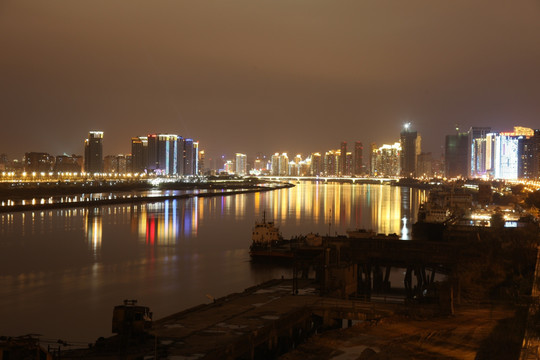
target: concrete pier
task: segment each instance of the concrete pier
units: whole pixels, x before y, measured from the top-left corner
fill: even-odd
[[[379,303],[321,297],[316,283],[311,280],[297,280],[293,289],[293,280],[273,280],[247,289],[243,292],[229,295],[211,303],[197,306],[155,321],[148,335],[143,338],[133,339],[123,339],[118,336],[99,342],[92,348],[63,354],[62,359],[108,359],[118,357],[129,359],[141,358],[150,359],[259,359],[274,358],[294,348],[316,332],[318,328],[339,326],[344,319],[350,321],[378,321],[381,317],[391,316],[399,305],[394,303]]]
[[[320,300],[313,283],[307,282],[302,283],[297,295],[293,295],[292,281],[273,281],[249,289],[239,294],[234,294],[217,300],[213,303],[184,311],[167,317],[155,322],[151,333],[157,337],[159,345],[168,356],[177,356],[200,359],[231,359],[242,358],[251,359],[277,355],[288,350],[316,329],[312,319],[312,308]]]

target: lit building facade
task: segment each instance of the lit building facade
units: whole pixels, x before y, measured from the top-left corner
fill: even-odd
[[[486,160],[486,156],[482,152],[485,147],[487,152],[487,143],[483,143],[479,141],[476,141],[476,139],[481,139],[485,138],[491,131],[491,127],[471,127],[468,132],[468,139],[467,156],[468,162],[467,177],[472,177],[470,178],[479,177],[485,175],[488,170],[483,164],[482,159]]]
[[[271,175],[274,176],[278,176],[279,174],[279,167],[280,157],[279,153],[275,153],[271,158]]]
[[[82,169],[83,164],[83,160],[82,156],[78,155],[74,155],[70,156],[66,155],[60,155],[56,156],[55,163],[53,171],[58,173],[59,172],[71,172],[80,173]]]
[[[191,176],[192,175],[196,175],[196,168],[195,155],[196,151],[193,140],[188,138],[184,140],[184,153],[183,164],[184,168],[183,171],[183,175]]]
[[[372,154],[372,175],[375,176],[391,177],[398,176],[402,173],[400,165],[402,157],[401,152],[402,152],[401,143],[397,142],[392,145],[385,144],[378,148],[373,149]]]
[[[345,142],[341,142],[340,151],[339,168],[338,175],[344,176],[349,175],[346,158],[347,154],[347,143]]]
[[[410,131],[410,123],[406,123],[400,135],[401,151],[400,165],[401,169],[401,176],[406,177],[412,177],[416,176],[417,161],[417,157],[421,151],[421,139],[418,135],[416,131]]]
[[[103,131],[90,131],[88,137],[85,141],[85,157],[84,164],[85,172],[90,174],[95,173],[103,173]]]
[[[290,174],[288,174],[289,166],[289,161],[287,153],[282,153],[279,157],[279,166],[278,170],[279,172],[279,176],[286,176]]]
[[[141,173],[145,171],[147,167],[148,163],[148,137],[132,137],[131,142],[132,166],[131,172],[136,173]]]
[[[54,157],[47,153],[33,152],[28,152],[30,153],[25,153],[24,158],[24,171],[29,172],[38,172],[36,173],[45,172],[49,172],[53,170],[55,159]]]
[[[323,170],[322,161],[322,157],[320,153],[312,153],[311,156],[311,165],[310,163],[311,170],[310,172],[312,176],[319,176],[321,175]]]
[[[238,153],[237,152],[235,157],[236,161],[236,171],[235,171],[237,175],[244,176],[247,174],[247,158],[246,154]]]
[[[339,176],[340,170],[340,162],[341,154],[340,150],[330,150],[325,153],[324,160],[324,172],[325,176]]]
[[[494,159],[494,177],[497,179],[505,179],[510,180],[518,178],[518,138],[514,136],[504,135],[495,136]]]
[[[354,165],[354,175],[363,175],[364,171],[363,166],[363,147],[362,142],[355,142]]]

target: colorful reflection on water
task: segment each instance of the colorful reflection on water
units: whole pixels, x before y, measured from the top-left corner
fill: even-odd
[[[220,297],[275,277],[290,276],[292,270],[287,267],[261,267],[250,263],[248,251],[252,226],[266,211],[266,217],[275,221],[285,237],[311,232],[323,234],[345,234],[347,229],[363,228],[382,233],[398,233],[404,239],[410,238],[410,226],[415,220],[419,205],[426,197],[426,191],[382,185],[330,184],[322,183],[300,183],[296,187],[274,191],[226,196],[169,200],[161,202],[0,214],[0,308],[7,309],[0,323],[0,335],[16,336],[27,333],[41,333],[47,336],[87,341],[109,335],[111,309],[125,298],[134,298],[152,307],[156,318],[208,301],[208,296]]]

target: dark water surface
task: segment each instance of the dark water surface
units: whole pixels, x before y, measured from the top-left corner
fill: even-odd
[[[92,342],[98,337],[111,335],[112,308],[126,299],[137,299],[139,303],[150,307],[157,319],[195,305],[209,302],[212,297],[221,297],[275,277],[292,276],[288,267],[269,267],[250,263],[248,251],[253,224],[266,211],[267,219],[273,219],[286,237],[313,232],[323,234],[344,234],[347,229],[364,228],[383,233],[398,233],[404,239],[410,238],[410,225],[415,221],[419,204],[425,199],[426,191],[385,185],[333,184],[303,182],[292,188],[260,193],[166,201],[150,204],[121,205],[0,214],[0,335],[17,336],[31,333],[42,334],[45,338]]]

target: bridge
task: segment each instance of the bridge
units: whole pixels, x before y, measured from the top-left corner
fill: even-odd
[[[353,183],[368,184],[388,184],[395,183],[400,179],[396,177],[353,177],[312,176],[257,176],[258,179],[268,180],[275,181],[286,181],[293,182],[308,181],[331,182]]]

